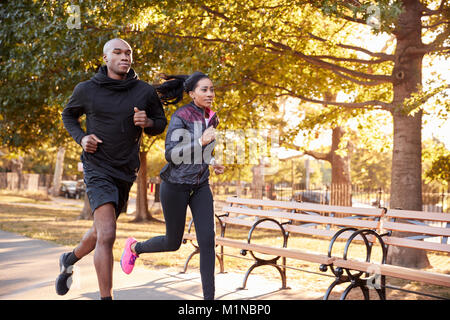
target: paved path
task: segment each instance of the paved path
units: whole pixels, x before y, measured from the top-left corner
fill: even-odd
[[[32,239],[0,230],[0,300],[94,300],[99,298],[97,279],[93,263],[93,253],[87,256],[76,264],[74,279],[71,290],[64,296],[58,296],[55,291],[54,282],[59,272],[58,260],[61,253],[66,252],[72,249],[46,241]],[[162,270],[154,270],[138,266],[134,270],[131,275],[127,275],[122,272],[119,263],[115,261],[114,270],[114,298],[120,300],[202,300],[201,284],[199,274],[193,271],[183,274],[168,269]],[[232,273],[216,274],[216,299],[223,300],[261,300],[268,299],[275,300],[320,299],[321,297],[308,295],[307,293],[296,290],[279,290],[280,284],[279,278],[271,281],[253,274],[247,290],[237,290],[242,283],[243,275]]]

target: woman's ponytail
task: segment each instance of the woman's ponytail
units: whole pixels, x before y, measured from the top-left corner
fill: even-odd
[[[159,85],[155,86],[157,92],[158,92],[160,99],[164,105],[171,104],[175,104],[182,100],[183,97],[184,85],[185,80],[190,76],[186,75],[166,75],[162,74],[161,77],[166,81]]]
[[[155,86],[156,90],[158,93],[162,102],[164,105],[171,104],[175,104],[182,100],[183,96],[183,92],[189,93],[191,91],[195,90],[198,81],[204,78],[209,78],[206,74],[197,71],[190,75],[169,75],[161,74],[161,79],[162,77],[166,81],[159,85]]]

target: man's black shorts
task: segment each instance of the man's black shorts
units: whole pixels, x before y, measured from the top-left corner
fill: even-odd
[[[84,181],[86,185],[86,192],[88,196],[92,212],[93,213],[100,206],[107,203],[111,203],[115,206],[116,214],[116,218],[118,218],[128,200],[130,190],[133,183],[112,177],[106,174],[92,168],[84,163],[83,167],[84,173]]]

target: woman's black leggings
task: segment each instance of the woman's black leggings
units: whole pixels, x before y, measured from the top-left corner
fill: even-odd
[[[215,227],[213,197],[208,183],[197,186],[174,184],[163,181],[160,190],[160,197],[166,225],[166,234],[163,236],[157,236],[146,241],[137,243],[135,247],[136,253],[165,252],[178,250],[182,242],[186,220],[187,206],[189,205],[193,217],[198,245],[200,250],[200,270],[204,299],[207,300],[213,300],[215,291],[214,273],[215,265]]]

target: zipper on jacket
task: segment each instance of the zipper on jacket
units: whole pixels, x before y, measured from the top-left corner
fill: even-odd
[[[201,146],[202,150],[202,162],[200,166],[200,172],[197,177],[197,185],[199,185],[200,181],[200,179],[204,171],[203,168],[203,146]],[[204,133],[203,128],[204,125],[205,127],[205,132],[209,125],[209,121],[207,126],[205,119],[205,111],[206,110],[202,109],[202,134]]]
[[[205,130],[208,128],[211,121],[206,125],[205,120],[205,110],[200,108],[201,110],[202,124],[202,135],[204,131],[203,128],[205,128]],[[202,158],[202,162],[200,165],[200,170],[197,176],[197,185],[199,185],[200,181],[200,179],[204,171],[203,168],[203,156]],[[194,108],[199,108],[195,104],[192,103],[190,104],[194,106]],[[203,153],[203,146],[201,146],[202,150],[202,155]],[[212,118],[211,119],[212,121]]]

